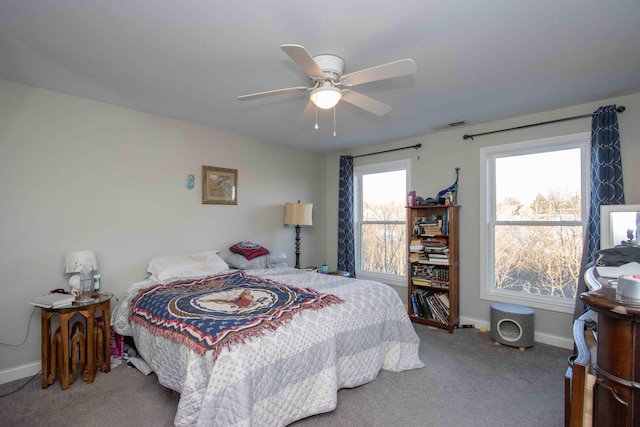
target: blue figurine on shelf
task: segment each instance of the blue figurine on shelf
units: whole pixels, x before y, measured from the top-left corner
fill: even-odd
[[[440,191],[437,195],[435,199],[439,204],[445,204],[456,205],[457,201],[457,196],[459,173],[460,167],[455,167],[456,175],[456,180],[452,185],[445,189]]]

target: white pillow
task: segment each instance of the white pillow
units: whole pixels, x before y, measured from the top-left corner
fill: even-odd
[[[172,278],[181,278],[198,277],[212,275],[227,271],[229,267],[219,255],[217,250],[212,251],[154,258],[149,262],[147,271],[157,280],[162,281]]]
[[[287,258],[285,253],[275,249],[269,249],[270,253],[270,260],[272,264],[281,264],[286,261]]]
[[[237,269],[243,270],[258,269],[270,268],[271,266],[269,261],[270,255],[265,255],[261,256],[248,260],[244,256],[235,253],[231,253],[230,255],[225,258],[225,262],[231,266]]]

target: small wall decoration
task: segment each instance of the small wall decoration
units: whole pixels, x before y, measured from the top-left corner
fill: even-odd
[[[192,190],[194,188],[195,178],[195,174],[188,174],[187,177],[187,182],[186,187],[188,190]]]
[[[237,170],[210,166],[202,166],[202,204],[220,204],[237,205]]]

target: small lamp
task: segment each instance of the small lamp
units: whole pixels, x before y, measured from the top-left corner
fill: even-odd
[[[80,300],[89,298],[91,294],[91,271],[98,269],[97,257],[93,250],[85,250],[81,251],[69,251],[65,253],[64,264],[64,273],[85,273],[89,275],[88,280],[81,281],[81,274],[73,274],[69,280],[69,284],[73,290],[78,291]]]
[[[320,88],[313,90],[310,96],[311,101],[319,108],[324,109],[328,109],[332,108],[339,102],[342,97],[342,93],[339,89],[335,87],[329,82],[324,82]]]
[[[303,225],[308,226],[312,226],[312,210],[313,204],[305,203],[301,203],[299,201],[296,203],[285,203],[285,214],[284,225],[295,225],[296,234],[295,243],[295,247],[296,261],[295,268],[300,268],[299,258],[300,252],[300,227]]]

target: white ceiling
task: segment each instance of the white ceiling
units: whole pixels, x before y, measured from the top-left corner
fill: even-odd
[[[636,0],[465,0],[325,0],[321,2],[294,0],[218,0],[1,0],[0,5],[0,78],[165,116],[266,141],[320,152],[358,147],[436,132],[436,127],[463,120],[471,125],[640,92],[640,1]],[[235,100],[238,95],[309,84],[308,78],[280,48],[280,44],[302,44],[311,54],[332,53],[346,60],[345,73],[405,58],[413,58],[419,69],[415,75],[361,85],[354,89],[393,107],[390,114],[380,118],[343,102],[336,107],[336,138],[333,134],[333,112],[319,111],[319,130],[313,130],[313,122],[300,124],[301,115],[308,103],[308,93],[303,92],[242,102]]]

